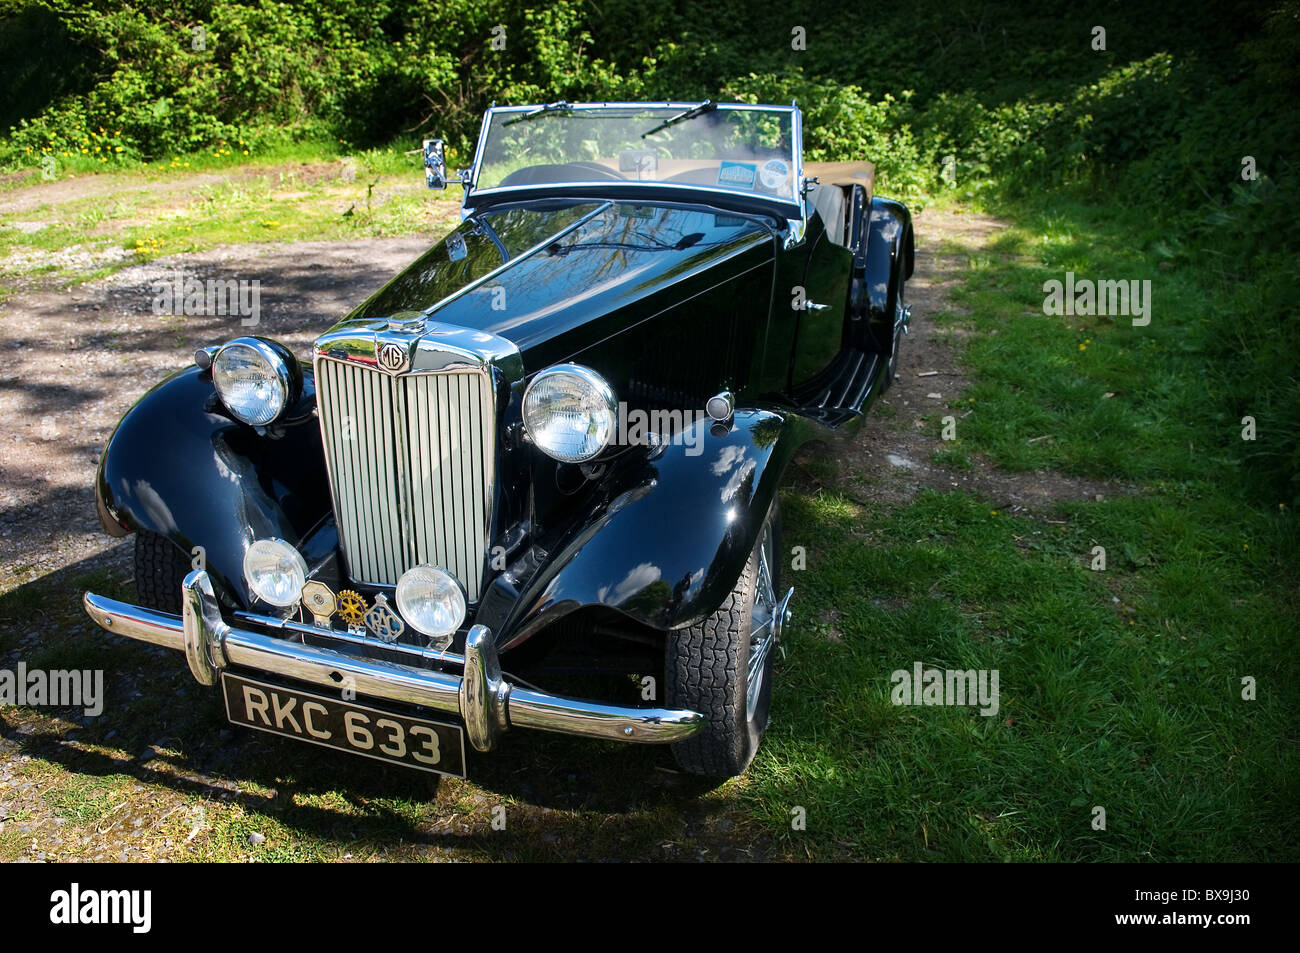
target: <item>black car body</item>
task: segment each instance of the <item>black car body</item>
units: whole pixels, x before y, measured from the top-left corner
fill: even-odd
[[[562,104],[489,110],[473,168],[458,175],[465,191],[463,223],[318,340],[308,363],[275,342],[249,338],[197,352],[195,363],[151,389],[124,417],[103,454],[96,488],[102,524],[113,535],[137,534],[138,606],[87,594],[86,611],[107,630],[184,651],[196,679],[223,685],[232,721],[417,767],[460,774],[464,758],[454,750],[462,728],[475,748],[488,751],[502,731],[519,726],[627,741],[669,742],[686,770],[729,777],[749,764],[768,717],[773,647],[789,614],[790,590],[782,590],[778,485],[794,450],[809,439],[850,436],[895,372],[913,253],[909,212],[899,203],[874,196],[870,163],[803,164],[798,108],[702,104]],[[629,147],[575,162],[531,161],[546,150],[520,136],[550,134],[552,151],[579,139],[578,122],[663,125]],[[638,698],[591,701],[502,674],[508,671],[627,671],[643,676]],[[425,147],[431,185],[444,185],[440,143]],[[272,394],[273,419],[258,423],[261,393]],[[487,184],[492,154],[513,169]],[[682,159],[654,142],[672,135]]]

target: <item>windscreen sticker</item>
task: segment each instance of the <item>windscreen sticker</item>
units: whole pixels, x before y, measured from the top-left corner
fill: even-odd
[[[789,176],[789,167],[784,161],[777,159],[770,159],[763,165],[760,175],[760,183],[764,189],[773,192],[780,190],[785,184]]]
[[[723,161],[720,166],[718,177],[718,185],[735,188],[753,189],[755,184],[757,169],[756,165],[752,163],[747,163]]]

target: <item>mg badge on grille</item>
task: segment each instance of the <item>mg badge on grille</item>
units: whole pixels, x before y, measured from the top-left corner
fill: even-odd
[[[382,594],[377,594],[373,605],[364,615],[366,625],[378,638],[389,643],[397,641],[405,629],[405,624],[397,614],[388,606],[386,597]]]
[[[391,342],[380,344],[377,350],[377,361],[380,367],[389,372],[396,373],[404,370],[407,363],[408,357],[406,349],[398,344]]]

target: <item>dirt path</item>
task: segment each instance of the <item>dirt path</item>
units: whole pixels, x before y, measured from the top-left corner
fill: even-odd
[[[103,281],[68,288],[56,286],[18,293],[0,304],[0,350],[6,358],[0,393],[0,575],[0,591],[103,551],[112,543],[99,529],[90,491],[100,451],[120,417],[140,395],[167,375],[189,363],[194,349],[246,333],[237,316],[172,318],[153,314],[154,283],[177,275],[260,281],[262,313],[257,331],[281,339],[305,355],[311,340],[428,247],[430,236],[353,242],[227,247],[126,268]]]
[[[382,772],[372,783],[322,760],[314,751],[292,754],[310,781],[282,791],[274,762],[284,748],[251,733],[213,735],[210,722],[189,702],[200,694],[181,666],[162,652],[107,639],[80,614],[80,591],[89,579],[130,580],[130,544],[104,537],[95,516],[91,487],[100,449],[123,413],[141,393],[190,359],[193,348],[239,335],[238,318],[155,317],[152,283],[179,270],[198,277],[235,277],[262,281],[262,332],[284,340],[304,354],[313,337],[427,247],[433,236],[345,243],[232,247],[131,267],[104,281],[71,289],[52,285],[19,292],[0,304],[0,350],[6,356],[0,381],[0,593],[21,589],[36,593],[17,621],[17,651],[0,656],[0,668],[31,657],[50,642],[50,628],[112,656],[113,725],[10,708],[0,717],[0,859],[142,859],[265,856],[252,838],[269,818],[291,817],[286,838],[316,845],[305,856],[363,859],[527,855],[533,847],[485,847],[492,840],[471,835],[489,828],[493,804],[509,799],[513,828],[543,856],[745,859],[770,855],[761,837],[727,797],[702,799],[676,776],[644,767],[646,760],[621,748],[604,755],[601,767],[574,767],[585,763],[564,739],[515,743],[493,759],[483,759],[481,784],[447,781],[435,801],[418,782]],[[1001,474],[979,460],[961,473],[932,465],[938,430],[924,421],[966,385],[950,346],[926,317],[951,307],[948,296],[966,257],[931,251],[946,244],[979,249],[1000,224],[980,216],[930,209],[917,217],[918,262],[909,290],[914,332],[905,341],[903,378],[874,412],[838,469],[836,487],[864,498],[903,502],[925,487],[976,491],[1008,509],[1048,506],[1053,500],[1094,496],[1111,488],[1049,474]],[[404,796],[419,808],[374,808],[375,799],[409,788]],[[350,846],[359,835],[372,846],[356,858]],[[278,856],[302,856],[293,842]],[[88,806],[69,794],[86,788]],[[631,780],[614,782],[606,774],[626,774]]]

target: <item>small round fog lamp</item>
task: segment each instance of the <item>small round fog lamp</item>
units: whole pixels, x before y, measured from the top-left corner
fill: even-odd
[[[306,581],[307,567],[303,558],[294,547],[281,539],[269,538],[254,542],[246,552],[243,565],[245,579],[250,589],[258,598],[272,605],[283,608],[295,605],[299,600]]]
[[[395,594],[398,609],[405,621],[426,636],[437,639],[453,635],[463,622],[467,611],[466,596],[461,584],[445,570],[429,565],[419,565],[404,572],[397,583]]]

